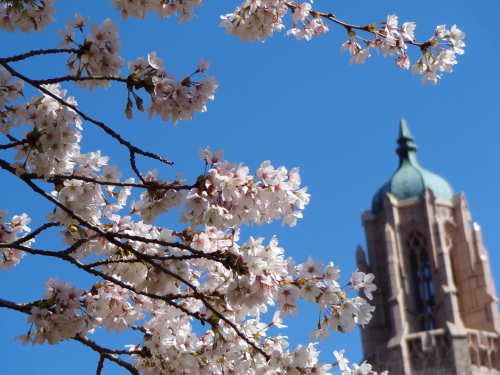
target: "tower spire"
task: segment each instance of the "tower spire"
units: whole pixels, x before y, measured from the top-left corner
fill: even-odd
[[[417,146],[413,143],[414,139],[412,135],[410,134],[408,126],[405,120],[401,119],[399,127],[399,138],[396,140],[399,146],[396,150],[396,152],[400,157],[400,166],[402,165],[404,160],[408,160],[408,161],[417,163],[415,153],[417,150]]]

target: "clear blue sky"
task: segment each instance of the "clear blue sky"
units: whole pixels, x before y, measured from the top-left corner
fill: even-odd
[[[243,228],[242,239],[251,235],[269,238],[275,233],[288,255],[303,263],[311,253],[314,258],[339,263],[345,281],[355,268],[354,252],[358,244],[365,245],[360,215],[362,209],[370,209],[372,194],[396,169],[398,161],[395,152],[399,119],[405,118],[419,148],[418,157],[422,166],[445,177],[456,192],[465,192],[474,220],[482,226],[485,244],[489,251],[493,275],[500,291],[500,233],[498,225],[500,175],[498,169],[500,77],[498,67],[500,53],[495,44],[500,3],[447,0],[430,3],[394,1],[338,1],[318,0],[314,2],[316,10],[335,13],[340,20],[359,25],[382,21],[390,14],[398,14],[400,22],[415,21],[417,41],[424,41],[432,35],[437,25],[457,26],[466,33],[466,54],[458,57],[459,64],[435,86],[421,86],[419,77],[395,68],[393,58],[374,55],[363,65],[348,66],[349,53],[339,53],[340,47],[349,37],[342,28],[331,25],[329,33],[308,42],[277,34],[262,44],[241,43],[218,27],[220,15],[232,12],[238,1],[208,1],[191,23],[176,24],[175,19],[160,20],[150,14],[147,20],[120,22],[119,31],[125,59],[132,60],[153,50],[163,59],[169,72],[182,76],[196,70],[200,56],[213,62],[208,74],[217,76],[220,86],[206,113],[197,113],[192,122],[181,122],[175,127],[158,119],[150,121],[137,113],[131,122],[123,116],[127,90],[118,84],[107,90],[98,90],[92,95],[69,84],[62,85],[78,100],[80,109],[92,117],[102,121],[139,146],[175,161],[174,167],[164,167],[143,158],[140,164],[146,171],[158,167],[165,178],[173,178],[177,172],[184,172],[188,178],[194,178],[204,170],[196,151],[200,147],[225,150],[226,159],[233,162],[243,162],[254,170],[265,160],[271,160],[274,166],[300,167],[303,184],[309,187],[312,198],[297,226],[281,228],[279,224],[256,228]],[[75,375],[94,373],[98,357],[78,344],[64,342],[57,346],[22,347],[13,337],[27,332],[26,315],[0,310],[0,355],[3,373],[27,374],[33,372],[42,375],[69,372]],[[11,272],[1,272],[2,291],[0,298],[23,302],[39,299],[43,291],[43,281],[58,276],[87,289],[91,284],[58,262],[28,256]],[[1,33],[2,57],[42,48],[53,48],[60,40],[55,30],[64,28],[64,20],[77,11],[99,24],[108,16],[117,22],[121,17],[104,1],[56,2],[58,22],[41,34]],[[34,194],[20,187],[13,178],[2,176],[0,206],[14,214],[26,212],[32,216],[41,215]],[[331,351],[345,348],[347,357],[358,362],[362,357],[359,334],[355,333],[333,335],[331,341],[321,344],[322,360],[333,361]],[[83,152],[101,149],[112,157],[111,164],[119,164],[126,153],[89,124],[84,124]],[[15,65],[21,72],[35,78],[48,78],[67,73],[54,68],[66,58],[60,55],[56,60],[38,56],[35,63]],[[293,344],[307,341],[318,313],[304,311],[304,315],[287,321],[290,330],[284,332]],[[37,243],[37,247],[62,248],[58,241]],[[104,374],[119,373],[107,362]],[[414,48],[408,53],[415,62],[419,52]]]

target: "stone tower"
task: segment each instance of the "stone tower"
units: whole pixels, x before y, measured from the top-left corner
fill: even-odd
[[[358,269],[374,274],[377,287],[372,304],[376,307],[371,322],[362,331],[364,356],[377,371],[388,370],[390,374],[401,375],[500,375],[500,317],[498,311],[498,300],[490,270],[487,252],[483,245],[481,230],[478,224],[471,224],[471,216],[463,193],[454,194],[450,185],[444,178],[421,167],[416,158],[417,150],[404,119],[400,124],[398,143],[399,167],[392,177],[379,188],[373,198],[371,211],[362,211],[362,224],[366,230],[367,255],[359,245],[356,254]]]

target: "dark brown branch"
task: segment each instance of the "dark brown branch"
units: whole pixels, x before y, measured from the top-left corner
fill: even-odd
[[[0,307],[8,308],[14,310],[18,311],[23,313],[30,314],[31,310],[32,307],[37,305],[40,301],[38,301],[27,303],[17,303],[9,301],[2,299],[0,299]]]
[[[147,333],[147,330],[143,327],[142,326],[130,325],[129,327],[134,330],[140,331],[141,332],[145,334]]]
[[[105,357],[107,359],[116,363],[120,366],[124,368],[134,375],[140,375],[139,371],[131,364],[125,361],[112,353],[123,354],[134,354],[133,352],[125,351],[119,351],[108,349],[99,345],[86,337],[77,334],[72,339],[81,343],[99,353],[101,357]]]
[[[134,241],[138,241],[146,243],[152,243],[167,247],[173,247],[189,251],[202,257],[218,261],[222,261],[222,259],[217,256],[223,254],[223,252],[219,250],[212,253],[208,253],[198,250],[196,250],[191,247],[190,246],[175,242],[174,243],[162,241],[157,239],[147,238],[120,233],[111,233],[114,237],[126,239]]]
[[[46,180],[51,183],[54,183],[61,179],[68,180],[74,179],[76,180],[80,180],[106,186],[130,187],[150,189],[153,188],[159,189],[174,190],[189,190],[195,187],[194,185],[182,185],[166,184],[158,183],[154,181],[146,181],[143,183],[135,183],[117,182],[101,180],[89,177],[76,175],[55,175]],[[36,179],[38,177],[34,174],[33,174]]]
[[[59,253],[64,254],[71,254],[76,251],[79,247],[89,241],[91,239],[83,238],[77,241],[71,246],[69,247],[65,250],[60,251]]]
[[[44,224],[40,227],[35,230],[31,233],[23,237],[19,238],[15,241],[11,243],[7,244],[10,245],[16,245],[22,243],[23,243],[34,238],[43,231],[51,227],[58,226],[62,225],[61,224],[53,222],[49,222],[51,223],[46,223]]]
[[[45,250],[35,249],[21,245],[17,245],[12,247],[21,250],[33,255],[39,255],[48,256],[64,260],[89,273],[112,283],[139,295],[143,295],[152,299],[158,299],[164,301],[196,319],[212,324],[212,323],[208,321],[204,314],[197,312],[193,312],[172,301],[171,297],[157,295],[155,294],[137,290],[132,286],[103,272],[94,269],[67,254],[60,252],[53,252]],[[130,250],[128,246],[122,244],[125,249]],[[182,279],[180,276],[176,275],[176,279]]]
[[[335,15],[331,13],[325,13],[313,10],[310,10],[309,13],[314,18],[320,17],[326,19],[339,25],[344,27],[347,31],[354,29],[364,31],[379,36],[385,37],[385,35],[381,35],[377,32],[373,30],[373,25],[359,26],[346,23],[341,21],[337,19]],[[405,40],[404,43],[417,46],[421,48],[426,45],[427,42],[422,43],[418,43],[410,40]],[[297,8],[296,4],[285,2],[286,6],[293,11]]]
[[[60,182],[57,180],[69,180],[73,179],[78,180],[94,183],[105,186],[130,187],[149,189],[154,188],[158,189],[173,190],[189,190],[198,186],[194,185],[180,185],[159,183],[155,181],[146,181],[143,183],[133,183],[108,181],[104,180],[99,180],[95,178],[77,175],[53,175],[46,181],[50,183],[55,183]],[[38,175],[34,173],[23,173],[22,175],[23,179],[29,179],[33,180],[40,179]],[[2,163],[5,165],[10,165],[6,161],[0,161]],[[20,145],[26,142],[24,141],[19,141]]]
[[[8,144],[4,145],[0,145],[0,149],[6,149],[13,148],[17,146],[21,145],[25,142],[23,141],[15,141],[15,142]]]
[[[119,76],[76,76],[68,75],[66,76],[46,79],[32,80],[33,83],[38,85],[47,84],[52,84],[56,83],[72,81],[74,82],[81,81],[93,80],[100,81],[98,80],[114,81],[123,82],[129,84],[133,84],[136,82],[131,79]]]
[[[2,62],[7,63],[20,61],[28,58],[40,55],[50,54],[63,53],[75,53],[79,52],[79,49],[76,49],[73,48],[69,49],[55,49],[37,50],[33,50],[29,52],[23,54],[5,58],[0,58],[0,63]]]
[[[129,263],[140,263],[143,261],[140,259],[134,258],[120,259],[103,259],[95,261],[91,263],[86,263],[85,265],[93,268],[98,267],[104,265],[112,264]],[[204,259],[210,259],[218,262],[222,262],[219,258],[212,259],[202,255],[195,255],[173,256],[163,256],[147,255],[151,259],[164,261],[175,260],[181,260]],[[0,248],[3,247],[0,243]]]
[[[136,163],[135,154],[136,153],[131,150],[129,150],[130,152],[130,164],[135,174],[136,174],[143,184],[147,183],[145,179],[138,169]]]
[[[104,366],[104,362],[106,358],[103,354],[101,354],[99,359],[97,368],[96,373],[96,375],[102,375],[102,371]]]
[[[113,138],[126,147],[132,152],[157,160],[170,165],[174,163],[162,157],[147,151],[144,151],[133,145],[129,142],[125,140],[117,133],[105,124],[86,115],[75,106],[66,102],[65,100],[58,97],[40,85],[37,84],[32,80],[13,69],[9,64],[0,59],[0,64],[12,75],[21,79],[48,96],[49,96],[62,105],[68,107],[74,111],[84,119],[96,125]]]
[[[6,137],[12,142],[18,142],[18,140],[10,134],[6,134]]]

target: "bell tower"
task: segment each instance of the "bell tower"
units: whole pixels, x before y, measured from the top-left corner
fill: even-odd
[[[399,168],[376,192],[373,198],[371,211],[362,211],[362,224],[365,229],[367,253],[359,245],[356,254],[358,267],[361,271],[374,273],[377,287],[372,304],[376,307],[371,322],[361,330],[364,356],[377,371],[387,370],[394,375],[500,375],[500,317],[498,311],[498,300],[490,270],[487,252],[483,245],[480,225],[471,223],[471,216],[464,193],[454,194],[450,185],[444,178],[421,167],[416,158],[417,148],[404,120],[400,124],[397,153],[399,157]]]

